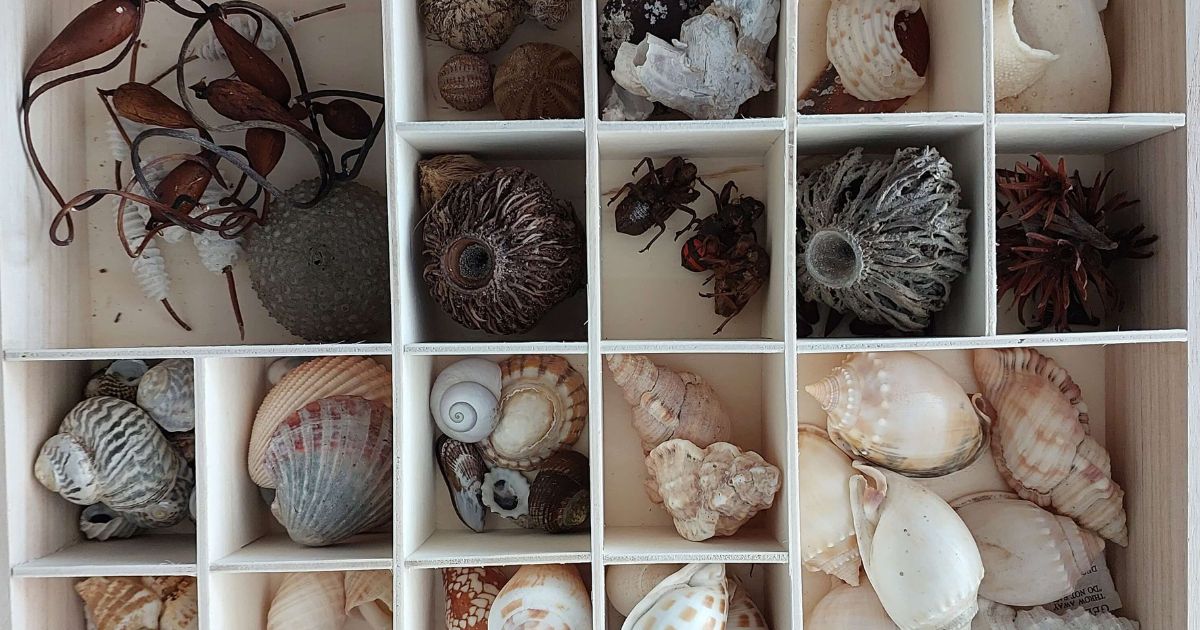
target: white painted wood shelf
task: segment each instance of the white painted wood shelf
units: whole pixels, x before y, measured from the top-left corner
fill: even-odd
[[[605,567],[631,563],[726,562],[743,578],[774,629],[800,628],[830,581],[801,567],[796,435],[800,423],[823,423],[823,415],[802,388],[851,352],[913,350],[941,363],[967,388],[977,387],[966,364],[972,348],[1031,346],[1063,362],[1083,388],[1095,435],[1111,453],[1114,478],[1125,488],[1131,544],[1105,552],[1124,605],[1119,613],[1139,620],[1145,630],[1200,629],[1200,193],[1200,6],[1189,0],[1109,0],[1104,20],[1115,72],[1111,114],[996,114],[992,101],[991,0],[922,0],[934,40],[928,83],[899,113],[872,115],[799,116],[796,99],[825,63],[823,37],[813,33],[826,0],[784,0],[774,53],[777,89],[752,101],[744,118],[726,121],[606,122],[598,115],[611,80],[598,56],[597,15],[605,0],[577,2],[560,30],[523,24],[493,62],[524,41],[554,41],[576,52],[584,65],[585,116],[574,120],[500,121],[493,107],[474,114],[452,111],[438,96],[433,78],[450,49],[423,36],[416,0],[347,0],[348,8],[301,25],[294,33],[311,81],[383,94],[387,100],[386,144],[378,144],[361,181],[389,195],[392,316],[389,329],[367,343],[307,344],[274,323],[254,295],[243,265],[236,270],[248,331],[243,342],[232,325],[224,280],[205,271],[185,248],[168,248],[173,303],[196,328],[187,334],[143,299],[115,242],[111,216],[100,209],[79,217],[79,243],[58,249],[46,237],[52,209],[26,162],[16,118],[23,67],[90,0],[10,0],[0,4],[0,94],[9,105],[0,129],[0,170],[8,196],[0,223],[0,375],[2,478],[0,628],[84,630],[82,607],[71,586],[80,578],[99,575],[196,575],[199,585],[202,630],[260,630],[282,572],[393,570],[395,627],[444,629],[441,567],[569,562],[580,568],[593,596],[593,628],[617,630],[624,619],[606,602]],[[908,145],[934,145],[951,161],[970,215],[970,267],[927,336],[899,338],[797,337],[795,188],[798,168],[858,146],[887,153]],[[428,415],[428,389],[439,371],[460,357],[537,353],[564,355],[589,381],[589,428],[577,446],[591,460],[591,531],[558,537],[490,520],[487,533],[471,534],[455,517],[431,450],[437,431]],[[416,161],[448,152],[469,152],[490,163],[528,167],[574,205],[587,234],[587,289],[561,304],[527,334],[506,338],[463,330],[432,302],[421,278]],[[320,550],[293,544],[273,518],[245,468],[250,422],[267,388],[264,369],[275,358],[363,354],[391,367],[394,375],[394,518],[391,528]],[[164,533],[105,543],[80,541],[77,508],[41,487],[31,473],[37,450],[76,401],[88,375],[104,360],[190,358],[196,366],[198,521]],[[1029,333],[996,295],[995,172],[1036,151],[1066,157],[1087,176],[1113,169],[1112,185],[1141,200],[1128,217],[1160,236],[1155,256],[1115,272],[1126,306],[1092,331]],[[734,536],[695,544],[678,537],[667,515],[644,497],[642,455],[624,402],[603,359],[611,353],[648,353],[658,362],[697,372],[712,384],[736,418],[732,442],[758,452],[784,472],[775,504]],[[643,255],[636,252],[649,239],[616,234],[608,201],[643,156],[665,160],[677,154],[693,160],[707,181],[733,181],[768,207],[757,234],[772,256],[770,281],[720,335],[711,301],[698,297],[702,277],[679,268],[678,247],[666,237]],[[92,91],[111,77],[63,88],[39,103],[33,126],[40,152],[57,179],[74,191],[111,177],[100,107]],[[267,8],[300,13],[330,4],[325,0],[259,0]],[[288,185],[305,175],[305,164],[287,157],[277,176]],[[142,53],[143,66],[169,65],[165,48],[153,45]],[[695,206],[703,214],[714,208],[705,192]],[[166,21],[148,21],[148,38]]]

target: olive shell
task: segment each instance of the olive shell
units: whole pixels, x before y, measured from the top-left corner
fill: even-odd
[[[485,107],[492,99],[492,76],[491,67],[487,60],[481,56],[468,53],[462,53],[452,57],[443,64],[438,74],[438,90],[444,100],[454,109],[462,111],[474,111]]]
[[[419,5],[426,32],[429,37],[440,40],[454,49],[476,53],[484,53],[496,50],[507,41],[519,24],[524,20],[526,12],[526,0],[421,0]]]
[[[517,47],[498,69],[494,83],[494,95],[497,108],[506,119],[578,118],[583,116],[583,95],[582,66],[578,58],[569,50],[550,43],[528,43]]]

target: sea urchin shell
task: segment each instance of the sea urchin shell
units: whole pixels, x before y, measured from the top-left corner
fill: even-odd
[[[583,83],[581,62],[571,51],[553,44],[536,42],[524,44],[516,48],[497,70],[494,83],[494,99],[497,108],[506,119],[548,119],[579,118],[583,116]]]

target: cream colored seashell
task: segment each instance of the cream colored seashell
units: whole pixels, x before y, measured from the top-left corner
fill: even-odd
[[[488,621],[488,630],[587,630],[591,628],[592,617],[590,595],[577,570],[573,565],[544,564],[521,566],[500,591],[490,609]]]
[[[1041,0],[1014,0],[1013,12],[1015,26],[1022,39],[1032,47],[1056,54],[1060,57],[1047,67],[1039,79],[1017,95],[996,101],[996,111],[1000,113],[1107,113],[1110,108],[1112,76],[1111,63],[1103,26],[1095,0],[1063,0],[1052,2]]]
[[[1059,58],[1058,54],[1034,48],[1021,40],[1014,21],[1013,12],[1014,0],[993,0],[993,31],[995,96],[997,100],[1015,96],[1029,87],[1043,75],[1050,64]]]
[[[727,578],[727,585],[730,592],[730,600],[726,626],[726,630],[769,630],[767,623],[761,612],[751,598],[747,589],[737,576],[731,575]]]
[[[729,536],[734,534],[759,511],[770,508],[782,481],[781,471],[754,452],[744,452],[732,444],[719,442],[702,449],[688,441],[675,439],[665,442],[653,450],[645,459],[649,477],[645,485],[652,501],[662,504],[672,518],[677,532],[685,539],[698,542],[717,536]]]
[[[921,9],[919,0],[833,0],[827,18],[827,34],[826,51],[830,62],[836,69],[846,92],[863,101],[880,101],[911,96],[923,87],[925,80],[903,56],[900,44],[895,32],[895,21],[898,14],[915,12]]]
[[[855,462],[854,467],[863,473],[850,480],[852,508],[863,565],[886,612],[902,630],[947,630],[968,628],[977,610],[977,594],[985,571],[976,544],[965,524],[944,500],[914,481],[891,471]]]
[[[664,630],[668,628],[724,628],[727,619],[729,600],[729,595],[724,564],[693,563],[667,577],[651,590],[634,608],[621,626],[621,630]]]
[[[551,355],[518,355],[501,362],[502,384],[497,423],[492,432],[480,445],[483,458],[494,466],[526,471],[535,470],[539,464],[555,452],[576,443],[586,425],[588,412],[588,398],[585,378],[562,357]]]
[[[1107,452],[1087,434],[1087,409],[1081,400],[1082,392],[1067,372],[1051,359],[1031,348],[979,349],[974,351],[974,371],[987,400],[996,410],[990,447],[999,472],[1018,495],[1056,513],[1071,517],[1082,526],[1122,546],[1127,544],[1128,533],[1123,502],[1124,491],[1111,479],[1111,467]]]
[[[285,375],[311,359],[300,357],[286,357],[274,361],[268,366],[267,373],[267,380],[269,384],[273,386],[278,384]]]
[[[188,576],[165,576],[161,577],[142,577],[143,584],[157,593],[163,604],[158,626],[159,630],[195,630],[199,627],[198,592],[196,578]]]
[[[884,609],[869,580],[862,580],[859,586],[853,586],[843,583],[838,583],[819,601],[810,614],[805,615],[804,626],[806,630],[895,630],[899,629]]]
[[[288,416],[311,402],[334,396],[356,396],[381,403],[390,409],[392,405],[391,374],[389,370],[369,357],[355,356],[331,356],[313,359],[289,371],[268,393],[260,405],[253,424],[247,463],[250,477],[260,487],[274,487],[263,465],[270,439],[275,430]]]
[[[610,603],[617,612],[627,617],[636,605],[658,584],[670,575],[683,568],[683,564],[630,564],[628,565],[611,565],[606,568],[605,576],[606,592]]]
[[[323,630],[339,630],[346,621],[344,579],[341,571],[327,572],[295,573],[286,574],[275,593],[268,610],[266,630],[294,630],[298,628],[319,628]]]
[[[826,378],[805,387],[827,413],[829,438],[847,454],[912,477],[936,477],[964,468],[978,457],[984,443],[984,424],[962,387],[936,363],[914,352],[870,352],[852,354]]]
[[[1034,606],[1052,602],[1073,592],[1079,579],[1103,559],[1104,542],[1096,535],[1080,528],[1069,518],[1052,514],[1032,503],[1007,492],[988,492],[963,497],[952,504],[976,540],[985,570],[978,594],[993,601],[1012,606]]]
[[[1012,608],[980,597],[979,602],[979,613],[972,622],[971,630],[1138,630],[1140,626],[1137,622],[1115,616],[1108,612],[1095,614],[1083,609],[1069,609],[1060,616],[1040,607],[1018,611]]]
[[[701,447],[729,440],[731,423],[714,390],[698,376],[689,372],[680,372],[654,364],[646,355],[612,354],[606,357],[615,382],[621,387],[626,401],[633,406],[632,423],[641,440],[643,451],[646,455],[657,446],[670,439],[685,439]]]
[[[73,587],[84,603],[85,616],[90,627],[99,630],[142,630],[146,628],[157,629],[163,605],[158,595],[134,577],[93,577],[76,583]]]
[[[347,615],[361,617],[374,630],[386,630],[393,627],[392,600],[392,573],[387,570],[377,570],[373,571],[348,571],[345,575],[345,611]]]
[[[192,361],[185,359],[167,359],[149,369],[142,377],[139,383],[137,393],[137,404],[151,416],[165,431],[176,432],[193,431],[195,427],[194,371]]]
[[[430,410],[439,429],[449,437],[464,443],[478,443],[485,439],[492,431],[497,421],[498,401],[501,395],[501,370],[497,364],[486,359],[467,358],[450,365],[440,373],[435,381],[430,394]]]
[[[801,522],[801,548],[804,567],[811,571],[820,571],[836,577],[851,585],[859,584],[861,563],[849,498],[849,479],[857,473],[851,466],[851,460],[829,440],[826,431],[813,425],[801,425],[799,433],[799,466],[798,475]]]
[[[978,611],[971,625],[971,630],[1016,630],[1015,619],[1016,611],[1012,608],[987,599],[983,597],[978,597]]]

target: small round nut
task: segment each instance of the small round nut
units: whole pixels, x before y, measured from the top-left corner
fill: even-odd
[[[469,53],[454,55],[444,63],[438,74],[438,89],[443,99],[454,109],[462,111],[476,111],[488,105],[492,99],[492,73],[490,64],[483,56]]]

